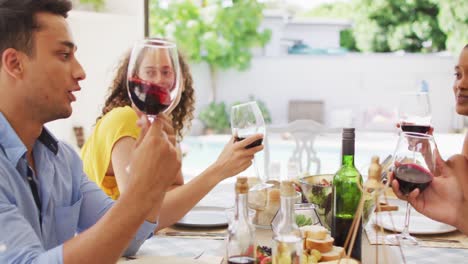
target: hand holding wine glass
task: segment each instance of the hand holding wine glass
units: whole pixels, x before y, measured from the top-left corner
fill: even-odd
[[[263,134],[265,137],[265,123],[260,109],[255,101],[245,103],[233,106],[231,110],[231,124],[232,134],[236,141],[240,141],[246,138],[256,134]],[[261,183],[257,185],[252,188],[254,190],[258,190],[270,187],[273,185],[264,183],[268,180],[261,177],[254,159],[254,164],[256,176],[260,179]],[[263,138],[257,140],[245,147],[248,148],[252,148],[258,146],[262,144]]]
[[[431,112],[431,107],[429,98],[429,94],[426,92],[419,92],[415,93],[405,93],[401,94],[400,102],[398,107],[399,125],[403,132],[425,133],[429,133],[431,129],[431,121],[432,117]]]
[[[423,192],[417,189],[413,191],[408,195],[404,195],[399,189],[399,184],[397,180],[392,181],[392,188],[395,194],[401,199],[408,200],[413,207],[415,209],[422,214],[427,216],[434,220],[446,223],[455,226],[460,229],[460,226],[457,226],[457,220],[458,216],[462,215],[463,207],[468,212],[468,207],[463,205],[468,199],[468,177],[466,177],[468,170],[468,161],[464,156],[459,154],[451,157],[444,162],[436,150],[435,155],[436,168],[441,174],[436,174],[431,183]],[[465,217],[462,218],[464,223]]]
[[[171,42],[159,39],[145,39],[134,44],[130,57],[127,74],[127,80],[129,96],[134,106],[140,111],[147,115],[151,122],[160,113],[170,113],[175,107],[180,99],[181,91],[181,73],[178,58],[178,52],[175,44]]]
[[[430,185],[433,179],[433,173],[435,170],[435,157],[436,145],[432,136],[427,134],[414,133],[408,132],[401,132],[394,155],[394,162],[393,177],[395,185],[399,187],[397,191],[406,197],[417,188],[421,193]],[[408,202],[405,218],[405,226],[401,234],[387,236],[386,238],[392,243],[401,244],[417,244],[417,240],[409,234],[410,206]],[[431,153],[430,157],[426,153]]]

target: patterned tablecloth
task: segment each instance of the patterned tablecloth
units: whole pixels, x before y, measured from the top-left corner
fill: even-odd
[[[379,263],[404,263],[403,256],[407,263],[422,263],[433,264],[450,263],[467,263],[468,257],[468,250],[464,249],[422,247],[412,246],[402,247],[383,245],[378,245],[379,251],[376,250],[377,246],[369,244],[367,239],[363,244],[363,263],[375,263],[375,254],[377,253],[380,257]],[[190,238],[170,237],[157,235],[145,241],[137,255],[145,256],[147,255],[170,256],[177,256],[194,258],[201,255],[206,256],[223,256],[225,253],[225,240]],[[233,206],[234,197],[232,184],[220,184],[211,193],[200,202],[200,205],[207,206],[216,206],[229,207]],[[268,231],[260,230],[261,234],[256,236],[261,237],[259,244],[265,245],[270,241]],[[385,262],[383,256],[387,256]]]

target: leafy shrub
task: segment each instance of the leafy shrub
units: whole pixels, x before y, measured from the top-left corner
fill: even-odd
[[[210,104],[203,108],[199,114],[199,118],[204,124],[206,129],[211,129],[217,133],[228,133],[230,125],[227,111],[226,110],[226,106],[224,102],[217,103],[212,101]]]
[[[200,112],[198,117],[204,124],[206,129],[212,129],[216,133],[230,133],[230,110],[232,106],[239,104],[244,102],[235,102],[228,107],[224,102],[215,103],[217,102],[212,102],[203,108]],[[272,120],[271,115],[266,105],[262,100],[256,99],[250,94],[248,102],[255,100],[258,104],[264,118],[266,124],[270,124]]]
[[[410,1],[402,0],[354,0],[356,10],[354,34],[359,49],[363,51],[371,51],[384,52],[400,50],[404,50],[410,52],[428,52],[444,50],[446,37],[442,31],[437,20],[437,16],[439,12],[439,7],[436,1],[432,0],[414,0]]]

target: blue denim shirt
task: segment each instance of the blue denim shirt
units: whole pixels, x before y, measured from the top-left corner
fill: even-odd
[[[63,263],[63,243],[96,223],[113,205],[113,200],[103,193],[99,187],[89,180],[83,171],[81,160],[75,151],[69,146],[56,140],[45,128],[33,148],[33,153],[36,169],[36,174],[32,176],[37,185],[40,199],[40,213],[32,193],[31,187],[26,178],[28,163],[26,159],[26,148],[2,113],[0,111],[0,249],[0,263]],[[144,240],[151,236],[157,224],[145,222],[140,228],[124,255],[134,255]]]

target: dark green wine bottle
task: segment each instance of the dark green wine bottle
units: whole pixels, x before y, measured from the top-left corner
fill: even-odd
[[[355,128],[343,128],[342,145],[342,166],[335,175],[333,179],[332,206],[332,224],[331,228],[332,234],[335,240],[335,245],[343,247],[345,243],[348,233],[351,228],[362,193],[360,187],[362,184],[362,178],[359,172],[354,165],[355,143]],[[357,232],[356,237],[352,251],[351,257],[361,261],[361,240],[362,226],[360,221],[359,223],[359,228]],[[348,247],[351,245],[348,242]]]

